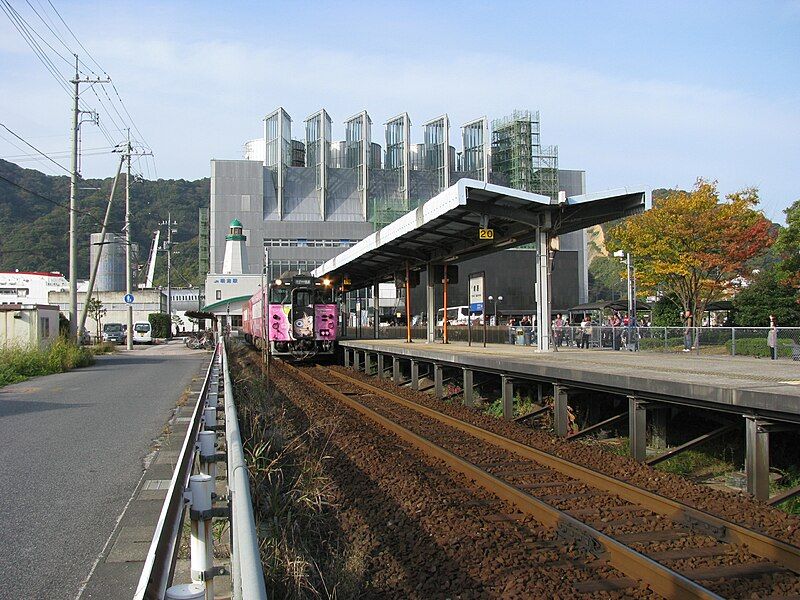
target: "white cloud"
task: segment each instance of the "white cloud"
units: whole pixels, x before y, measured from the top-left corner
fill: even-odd
[[[280,104],[294,117],[294,136],[303,138],[302,119],[324,105],[334,118],[334,136],[342,135],[342,120],[365,107],[374,121],[373,140],[382,141],[381,123],[398,112],[407,111],[416,125],[447,111],[454,126],[451,135],[458,138],[460,124],[477,116],[499,117],[517,107],[541,110],[543,144],[559,144],[562,168],[585,168],[591,189],[638,183],[650,186],[690,185],[697,176],[718,178],[724,191],[756,183],[773,204],[767,215],[778,219],[780,209],[800,195],[786,186],[791,165],[799,163],[797,98],[765,98],[735,90],[716,89],[701,83],[633,79],[571,65],[473,52],[451,57],[430,52],[424,61],[417,55],[356,54],[342,49],[335,37],[322,47],[304,46],[283,47],[264,39],[230,41],[221,39],[183,41],[182,37],[151,34],[134,39],[117,36],[93,39],[92,51],[111,72],[131,112],[156,152],[160,176],[194,178],[208,175],[209,158],[239,158],[243,141],[260,135],[262,116]],[[66,128],[67,99],[41,70],[34,76],[0,82],[0,112],[18,117],[30,111],[33,119],[48,123],[48,133]],[[0,56],[14,55],[15,64],[22,59],[15,44],[2,44]],[[36,68],[30,55],[18,75]],[[21,98],[33,99],[19,107]],[[108,165],[95,159],[90,165]]]

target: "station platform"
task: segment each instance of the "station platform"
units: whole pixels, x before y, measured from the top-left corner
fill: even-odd
[[[468,346],[466,342],[432,343],[416,340],[412,343],[394,339],[359,339],[339,342],[344,349],[394,357],[454,368],[460,368],[559,385],[566,388],[598,390],[650,400],[687,405],[787,422],[800,423],[800,363],[785,359],[775,360],[737,356],[713,356],[699,355],[562,348],[557,352],[540,353],[529,347],[500,344],[476,345]]]

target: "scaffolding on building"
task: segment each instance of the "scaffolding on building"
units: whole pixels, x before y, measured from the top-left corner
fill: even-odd
[[[511,115],[492,121],[492,174],[495,181],[509,187],[556,198],[559,190],[558,177],[558,153],[557,146],[542,146],[540,140],[540,123],[539,112],[526,111],[514,111]]]
[[[419,199],[408,199],[400,197],[389,198],[389,197],[370,198],[369,221],[372,223],[374,232],[379,230],[422,204],[423,200]]]

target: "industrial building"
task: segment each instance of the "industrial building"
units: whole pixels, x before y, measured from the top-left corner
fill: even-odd
[[[245,273],[260,273],[267,250],[269,278],[288,270],[309,271],[431,198],[463,178],[507,186],[556,198],[561,190],[569,197],[585,193],[585,172],[559,169],[557,147],[541,145],[539,113],[521,110],[499,119],[478,118],[460,126],[460,149],[456,148],[447,114],[422,123],[419,140],[415,142],[411,119],[406,112],[389,119],[383,126],[382,145],[373,140],[373,122],[365,110],[343,121],[344,140],[333,140],[332,118],[324,108],[305,118],[303,142],[293,135],[292,119],[282,107],[264,117],[264,136],[244,144],[245,160],[211,160],[210,210],[200,212],[200,264],[204,272],[221,273],[228,222],[239,218],[248,249]],[[524,247],[503,251],[487,259],[478,259],[458,265],[463,273],[485,269],[490,293],[504,295],[502,311],[526,311],[534,308],[534,250]],[[553,274],[553,308],[564,309],[586,301],[588,282],[585,234],[579,230],[562,236]],[[397,301],[392,292],[381,293],[381,306],[388,312]],[[465,303],[466,290],[453,289],[452,303]]]

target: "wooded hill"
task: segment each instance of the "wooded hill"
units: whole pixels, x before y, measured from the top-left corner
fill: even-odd
[[[68,234],[69,176],[50,176],[0,159],[0,270],[57,271],[68,274]],[[173,285],[182,286],[198,283],[197,262],[198,208],[208,206],[210,184],[208,178],[193,181],[164,179],[136,181],[132,178],[131,187],[132,240],[139,245],[139,254],[133,261],[143,264],[147,261],[152,234],[171,210],[173,220],[178,222],[173,238]],[[88,179],[79,181],[78,204],[78,277],[84,279],[89,277],[89,234],[101,231],[102,220],[114,177],[104,179]],[[123,172],[116,190],[108,231],[122,233],[124,221],[125,177]],[[156,283],[165,284],[166,256],[161,252],[157,260]],[[162,241],[167,230],[162,227]]]

